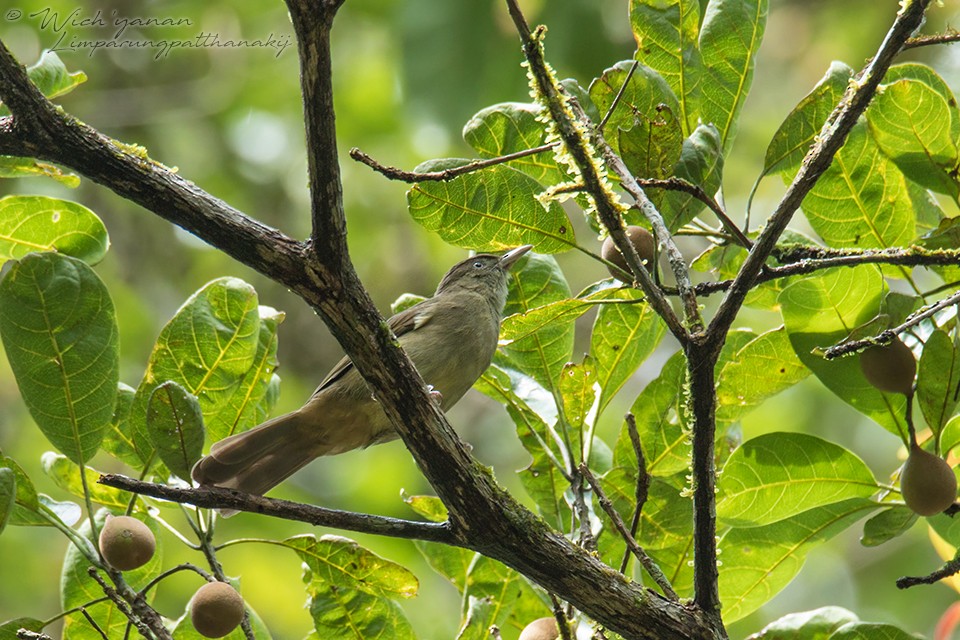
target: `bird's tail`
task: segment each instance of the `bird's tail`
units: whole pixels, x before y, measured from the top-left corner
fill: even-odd
[[[309,427],[303,414],[297,410],[266,422],[250,430],[224,438],[213,445],[209,454],[196,463],[190,475],[200,484],[232,488],[249,493],[262,495],[314,459],[318,455],[303,437]]]

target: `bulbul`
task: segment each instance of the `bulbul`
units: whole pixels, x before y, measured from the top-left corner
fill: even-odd
[[[317,457],[337,454],[396,439],[398,435],[351,361],[345,357],[329,373],[306,403],[299,409],[266,422],[248,431],[227,437],[212,445],[210,454],[194,465],[191,477],[200,484],[234,488],[245,492],[262,495]],[[442,409],[446,411],[462,397],[488,367],[497,348],[500,324],[508,289],[508,269],[532,247],[526,244],[501,256],[486,254],[475,255],[454,265],[441,280],[433,296],[391,317],[388,324],[423,378],[439,396]]]

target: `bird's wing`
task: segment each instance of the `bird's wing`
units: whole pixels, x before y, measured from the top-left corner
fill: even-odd
[[[387,320],[387,324],[397,338],[423,326],[430,320],[431,315],[432,299],[428,299],[394,315]],[[316,395],[341,378],[352,368],[353,364],[349,357],[344,356],[334,367],[315,390],[313,395]]]

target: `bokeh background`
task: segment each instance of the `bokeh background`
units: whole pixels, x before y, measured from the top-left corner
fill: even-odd
[[[69,68],[85,70],[90,80],[60,101],[66,110],[115,139],[146,146],[151,156],[241,210],[298,238],[309,234],[308,203],[296,50],[282,1],[7,0],[0,10],[0,37],[25,65],[34,63],[43,48],[56,47]],[[405,213],[405,185],[389,182],[346,156],[356,146],[385,163],[407,168],[434,157],[473,155],[459,134],[470,115],[495,102],[529,100],[519,46],[501,1],[348,0],[335,22],[333,43],[337,115],[351,256],[383,313],[403,291],[428,295],[446,268],[465,254],[421,230]],[[287,312],[280,330],[281,411],[297,407],[342,353],[319,319],[295,296],[161,220],[86,180],[74,191],[46,180],[0,180],[0,193],[50,194],[82,202],[106,220],[113,248],[98,269],[112,291],[121,324],[122,380],[136,387],[159,329],[191,293],[213,278],[231,274],[253,283],[263,303]],[[899,4],[891,0],[772,0],[767,31],[734,153],[726,162],[724,197],[730,215],[742,221],[748,192],[761,170],[766,143],[787,113],[837,59],[859,68],[879,43]],[[864,620],[889,621],[926,635],[958,594],[943,585],[897,591],[895,577],[928,572],[940,564],[921,523],[908,534],[878,549],[862,548],[856,527],[811,554],[801,576],[762,610],[731,627],[731,638],[742,638],[781,614],[835,603],[853,609]],[[273,494],[339,508],[411,517],[400,496],[430,491],[400,442],[313,463]],[[561,77],[576,77],[583,85],[634,51],[625,0],[527,0],[528,19],[549,25],[546,53]],[[884,430],[868,423],[811,379],[752,413],[743,424],[746,438],[771,430],[799,430],[823,435],[857,451],[882,479],[897,467],[898,441]],[[54,530],[7,527],[0,539],[0,620],[21,616],[48,618],[58,613],[58,572],[66,541]],[[250,543],[227,548],[220,555],[229,574],[242,576],[243,594],[279,638],[301,638],[310,630],[296,556],[287,549]],[[512,473],[528,461],[503,410],[478,394],[469,394],[451,414],[451,421],[502,483],[522,494]],[[432,573],[410,543],[352,535],[381,555],[411,567],[421,580],[421,594],[403,605],[422,638],[455,637],[461,603],[455,589]],[[0,357],[0,449],[24,465],[41,491],[67,499],[41,472],[39,457],[49,446],[30,420],[5,360]],[[612,443],[622,413],[675,347],[669,339],[624,390],[598,430]],[[283,537],[307,531],[308,527],[242,514],[222,524],[220,537]],[[960,91],[960,47],[918,50],[907,57],[934,65],[955,91]],[[198,582],[181,572],[159,588],[158,609],[176,618]],[[605,276],[604,268],[581,255],[559,255],[574,291]],[[91,48],[91,41],[192,40],[203,33],[217,36],[198,48]],[[753,204],[754,225],[770,210],[784,187],[774,179],[763,181]],[[928,33],[960,20],[958,4],[950,0],[931,12]],[[165,565],[200,560],[171,537],[165,541]],[[746,312],[742,325],[761,331],[778,323],[774,315]],[[582,244],[596,241],[573,213]],[[104,456],[93,463],[102,470],[123,470]],[[682,246],[691,259],[703,247],[690,241]],[[226,45],[244,38],[247,46]]]

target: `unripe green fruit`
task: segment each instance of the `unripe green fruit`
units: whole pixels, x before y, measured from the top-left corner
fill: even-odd
[[[625,232],[630,242],[635,249],[642,262],[650,269],[655,258],[655,240],[652,234],[645,228],[634,225],[625,227]],[[613,269],[609,269],[610,273],[615,279],[622,280],[625,274],[631,273],[625,259],[613,242],[612,238],[608,236],[604,241],[601,248],[601,257],[619,267],[624,273],[622,274]]]
[[[191,610],[191,620],[195,630],[206,638],[219,638],[225,636],[235,629],[242,621],[244,614],[244,605],[242,597],[233,587],[226,583],[217,581],[208,583],[199,588],[192,599]]]
[[[957,479],[952,469],[945,460],[922,449],[918,446],[913,446],[901,472],[900,479],[901,492],[907,506],[916,513],[923,516],[931,516],[942,512],[952,505],[957,497]]]
[[[875,345],[868,348],[860,354],[860,364],[863,374],[871,384],[881,391],[908,395],[912,392],[913,384],[917,369],[916,360],[911,350],[897,337],[887,345]]]
[[[117,570],[124,571],[132,570],[140,567],[147,563],[153,556],[156,546],[156,541],[154,535],[146,525],[138,519],[128,516],[108,516],[99,536],[99,546],[101,553],[108,564]]]
[[[555,617],[543,617],[535,620],[528,624],[522,631],[518,640],[556,640],[559,636],[559,631]]]

